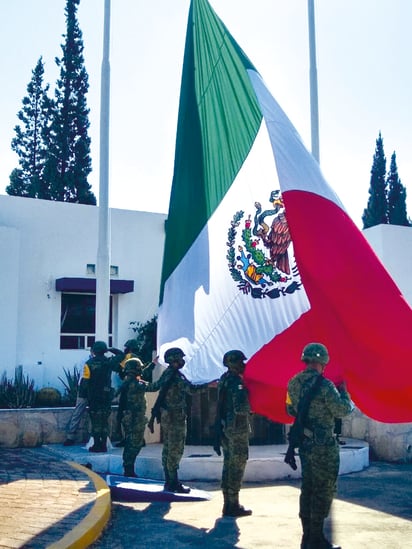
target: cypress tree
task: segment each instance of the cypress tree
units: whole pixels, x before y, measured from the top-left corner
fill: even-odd
[[[48,138],[48,155],[47,164],[44,172],[48,182],[53,200],[90,204],[96,204],[96,198],[92,191],[87,179],[91,171],[90,140],[88,130],[90,125],[86,97],[89,88],[88,77],[84,64],[82,35],[77,18],[77,11],[80,0],[67,0],[65,10],[67,30],[62,48],[62,58],[56,58],[56,63],[60,69],[60,74],[56,84],[53,119]]]
[[[37,198],[50,198],[50,194],[43,178],[43,172],[47,153],[44,139],[50,124],[51,102],[47,95],[49,86],[44,86],[43,82],[44,72],[44,66],[41,56],[32,72],[32,77],[27,87],[27,94],[22,101],[22,108],[17,115],[22,125],[18,125],[14,128],[15,136],[12,140],[11,145],[12,149],[19,157],[19,168],[14,169],[10,176],[10,183],[6,188],[6,192],[10,195]]]
[[[383,140],[379,131],[379,136],[376,142],[376,146],[372,164],[368,203],[362,215],[363,227],[365,229],[376,225],[388,223],[387,206],[386,162],[384,153]]]
[[[388,193],[388,222],[393,225],[410,226],[407,214],[406,201],[406,190],[401,181],[398,174],[396,159],[396,154],[394,151],[391,158],[390,168],[387,179]]]

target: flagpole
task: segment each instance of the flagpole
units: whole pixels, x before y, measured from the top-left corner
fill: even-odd
[[[318,102],[317,68],[316,65],[316,49],[315,26],[314,4],[314,0],[308,0],[308,16],[309,38],[310,79],[310,95],[311,117],[311,140],[312,154],[319,164],[320,159],[319,148],[319,125]]]
[[[100,163],[99,186],[99,216],[96,279],[96,295],[95,326],[96,340],[102,340],[108,342],[110,305],[110,222],[109,199],[109,121],[110,99],[110,66],[109,57],[110,35],[110,0],[105,0],[104,11],[103,57],[101,71],[101,94],[100,117]]]

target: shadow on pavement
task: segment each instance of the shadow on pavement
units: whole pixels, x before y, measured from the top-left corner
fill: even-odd
[[[142,510],[133,509],[129,506],[118,503],[114,504],[112,510],[112,519],[107,532],[103,537],[91,546],[97,549],[117,549],[137,547],[141,549],[149,549],[167,547],[207,546],[209,548],[229,549],[235,547],[239,539],[239,529],[235,520],[217,518],[213,529],[198,528],[173,520],[166,519],[172,505],[168,502],[154,502],[149,504]],[[112,528],[112,524],[116,524],[116,529]]]

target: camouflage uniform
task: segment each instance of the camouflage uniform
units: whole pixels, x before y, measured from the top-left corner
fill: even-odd
[[[178,480],[178,469],[184,450],[187,427],[186,423],[187,415],[187,396],[197,391],[201,391],[208,387],[208,384],[197,385],[193,385],[177,370],[173,367],[169,365],[157,381],[146,386],[146,391],[151,392],[155,392],[161,390],[165,385],[170,384],[165,396],[161,411],[161,422],[163,446],[162,455],[162,464],[165,476],[165,489],[170,489],[173,491],[181,491],[181,486]]]
[[[228,371],[220,378],[218,386],[218,394],[223,393],[223,413],[221,417],[223,430],[221,440],[224,457],[221,486],[226,502],[229,506],[233,502],[238,502],[239,493],[246,465],[249,455],[249,446],[250,426],[249,421],[250,411],[250,407],[247,390],[241,377],[233,371]]]
[[[138,348],[136,340],[127,340],[124,346],[124,352],[118,351],[116,355],[112,360],[118,364],[118,373],[121,380],[123,380],[125,376],[125,366],[128,361],[133,358],[140,361],[140,357],[135,352]],[[122,410],[119,402],[119,405],[116,422],[116,427],[117,435],[120,435],[120,441],[114,446],[123,447],[126,443],[126,433],[122,429]],[[156,364],[152,362],[145,367],[141,373],[141,380],[148,382],[152,382],[152,374]],[[116,397],[120,394],[121,389],[116,391]]]
[[[123,463],[124,471],[126,476],[136,476],[134,471],[135,461],[141,449],[145,444],[144,435],[147,419],[145,414],[146,410],[146,404],[145,391],[147,383],[146,384],[143,377],[151,377],[151,370],[145,372],[147,368],[142,371],[140,367],[133,369],[129,369],[130,364],[134,362],[143,366],[139,359],[133,358],[125,362],[126,366],[125,379],[120,390],[119,412],[125,438],[125,444],[123,454]]]
[[[302,480],[300,500],[300,516],[303,525],[304,533],[302,540],[302,547],[334,547],[323,537],[323,522],[329,513],[333,498],[336,492],[336,483],[339,470],[339,447],[334,432],[335,418],[342,418],[351,412],[353,408],[348,392],[343,387],[339,392],[330,380],[324,378],[311,401],[305,423],[305,436],[299,447],[299,453],[302,469]],[[308,364],[307,368],[293,377],[288,383],[287,410],[292,417],[297,415],[299,400],[315,383],[320,373]]]
[[[89,451],[98,452],[103,452],[107,450],[106,445],[106,441],[109,434],[109,429],[108,422],[111,411],[111,402],[113,397],[113,393],[111,385],[111,377],[112,371],[118,371],[118,367],[115,362],[104,355],[104,352],[108,351],[107,346],[102,342],[97,342],[93,345],[92,350],[95,356],[88,360],[83,369],[82,382],[86,390],[92,429],[92,435],[94,439],[94,444]],[[105,345],[100,350],[99,344]]]

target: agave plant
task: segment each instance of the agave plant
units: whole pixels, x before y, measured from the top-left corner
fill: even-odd
[[[16,367],[14,380],[7,378],[6,372],[3,373],[0,382],[0,407],[12,409],[17,408],[25,408],[32,407],[35,401],[36,393],[34,386],[34,380],[29,378],[29,376],[24,376],[22,366]]]
[[[63,400],[66,404],[70,406],[75,405],[77,396],[78,389],[81,373],[80,369],[75,365],[72,370],[67,369],[63,368],[65,378],[60,377],[58,378],[62,383],[64,387],[64,391]]]

